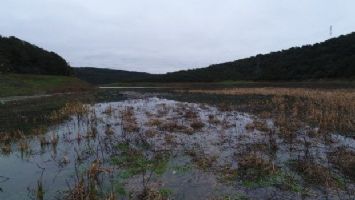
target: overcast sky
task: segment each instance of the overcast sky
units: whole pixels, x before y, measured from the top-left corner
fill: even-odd
[[[54,51],[62,56],[73,66],[86,66],[101,67],[159,73],[191,68],[204,67],[211,64],[234,60],[258,54],[322,41],[329,38],[329,27],[333,25],[333,37],[355,31],[355,0],[1,0],[0,7],[0,34],[4,36],[12,35],[35,44],[48,50]]]

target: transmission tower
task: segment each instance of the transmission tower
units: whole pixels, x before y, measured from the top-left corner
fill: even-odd
[[[331,25],[329,30],[329,34],[331,38],[333,34],[333,26]]]

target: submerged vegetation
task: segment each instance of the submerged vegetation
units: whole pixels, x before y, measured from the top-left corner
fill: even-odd
[[[354,95],[352,90],[321,90],[274,88],[244,88],[240,89],[179,91],[175,93],[142,94],[131,92],[119,92],[129,99],[99,103],[77,98],[69,98],[65,101],[48,106],[48,110],[41,115],[37,112],[38,125],[27,129],[20,128],[3,128],[0,135],[1,159],[6,163],[9,159],[14,160],[0,167],[0,186],[0,198],[9,196],[14,199],[29,196],[34,199],[49,199],[53,198],[73,200],[82,199],[94,200],[99,199],[111,200],[116,199],[246,199],[265,199],[269,198],[290,199],[351,199],[355,198],[354,167],[355,144],[354,137]],[[24,170],[23,180],[30,178],[30,182],[23,181],[12,189],[9,182],[17,170]],[[187,103],[186,101],[200,101],[192,98],[196,94],[207,99],[221,98],[226,101],[217,101],[216,107],[206,103]],[[23,105],[36,105],[36,100],[29,100],[29,104],[6,104],[14,109],[25,114]],[[161,96],[178,99],[180,95],[190,100],[178,101],[156,97]],[[238,100],[227,102],[231,95]],[[24,190],[24,193],[13,193],[12,190]],[[1,178],[5,175],[10,177],[3,182]],[[12,162],[21,164],[13,167]],[[16,121],[22,118],[12,118]],[[48,126],[43,126],[44,120]]]

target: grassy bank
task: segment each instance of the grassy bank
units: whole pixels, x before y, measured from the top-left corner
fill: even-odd
[[[29,95],[42,94],[58,93],[67,92],[84,91],[90,88],[89,84],[74,77],[64,76],[57,76],[39,75],[9,74],[3,75],[5,74],[0,74],[0,97]]]

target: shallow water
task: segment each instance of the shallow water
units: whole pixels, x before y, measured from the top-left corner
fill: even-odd
[[[143,97],[130,99],[118,102],[100,103],[89,105],[89,112],[83,116],[73,116],[65,122],[50,127],[45,135],[46,140],[50,141],[58,137],[58,144],[40,145],[40,136],[30,136],[26,138],[29,148],[21,151],[18,142],[12,143],[12,153],[0,155],[0,199],[7,199],[11,200],[35,198],[38,180],[43,183],[46,199],[64,198],[66,190],[72,189],[79,176],[84,175],[94,161],[100,160],[103,171],[99,176],[101,192],[108,192],[118,185],[125,191],[118,194],[119,198],[126,199],[130,196],[134,198],[143,190],[142,175],[138,173],[123,177],[129,170],[130,166],[120,166],[112,163],[113,158],[120,158],[123,150],[115,148],[120,144],[129,144],[129,148],[136,149],[142,149],[142,142],[149,146],[143,154],[150,159],[158,152],[163,152],[169,155],[162,173],[153,173],[146,186],[158,190],[163,188],[169,190],[169,195],[175,199],[209,199],[225,197],[248,197],[252,199],[301,199],[303,192],[286,190],[279,187],[280,181],[257,186],[247,186],[236,174],[226,179],[226,173],[238,172],[238,157],[255,151],[263,158],[270,160],[277,166],[281,168],[283,173],[290,173],[294,175],[298,185],[303,188],[308,187],[304,199],[322,199],[327,197],[333,199],[353,199],[354,182],[348,182],[349,191],[327,189],[321,187],[305,186],[300,176],[288,167],[288,162],[305,154],[305,140],[312,144],[307,149],[317,163],[327,163],[327,153],[340,146],[354,151],[355,141],[333,133],[333,143],[329,145],[319,138],[308,138],[305,133],[308,129],[300,130],[298,135],[293,144],[288,144],[278,133],[278,128],[271,119],[264,119],[266,126],[263,130],[247,128],[248,124],[261,120],[254,115],[235,111],[222,111],[216,107],[205,104],[182,102],[154,97]],[[138,128],[131,131],[125,130],[126,121],[124,114],[128,110],[132,115],[128,120],[133,120]],[[276,143],[278,149],[270,150],[270,140]],[[193,121],[198,125],[193,129]],[[91,136],[94,129],[97,134]]]

